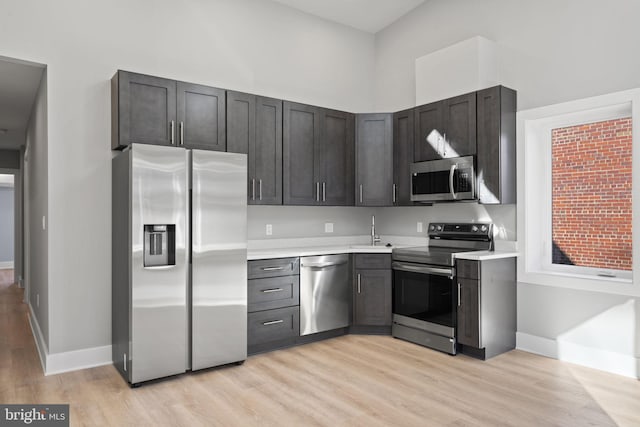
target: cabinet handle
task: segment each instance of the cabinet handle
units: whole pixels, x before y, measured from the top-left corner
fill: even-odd
[[[262,270],[265,271],[277,271],[284,270],[285,267],[283,266],[280,266],[276,267],[263,267]]]
[[[252,200],[255,200],[255,179],[252,179]]]
[[[264,322],[262,324],[263,326],[267,326],[277,324],[282,323],[285,321],[281,319],[282,320],[276,320]]]
[[[175,123],[172,119],[170,122],[170,144],[173,145],[175,144],[174,137],[175,131],[174,126],[175,128]]]
[[[317,182],[316,185],[316,201],[319,202],[320,200],[320,182]]]
[[[322,184],[322,201],[325,202],[326,200],[326,184],[324,181]]]
[[[396,194],[397,192],[397,188],[396,184],[393,184],[392,189],[392,202],[395,204],[397,200]]]
[[[179,125],[180,129],[180,145],[183,146],[184,144],[184,122],[181,121]]]
[[[462,284],[458,283],[458,287],[457,292],[458,290],[457,306],[460,307],[461,303],[461,285]]]
[[[446,133],[444,133],[443,140],[443,157],[447,158],[446,157],[446,150],[447,144],[446,137]]]
[[[283,291],[283,288],[270,288],[272,289],[267,289],[261,290],[261,293],[271,293]]]
[[[361,275],[359,274],[357,274],[357,293],[360,294],[361,292]]]
[[[262,181],[260,178],[259,183],[259,200],[262,200]]]
[[[363,202],[363,186],[361,183],[359,186],[359,200],[362,205]]]

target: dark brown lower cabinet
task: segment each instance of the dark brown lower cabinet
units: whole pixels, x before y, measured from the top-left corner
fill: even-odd
[[[293,345],[299,337],[299,265],[298,258],[283,258],[279,259],[257,260],[248,262],[248,303],[247,336],[248,354],[255,354]]]
[[[457,306],[457,341],[462,353],[484,360],[515,348],[516,340],[516,257],[485,260],[456,260]]]
[[[353,306],[354,314],[353,326],[375,326],[390,327],[392,318],[391,312],[392,292],[392,274],[390,266],[390,254],[354,254],[354,302]]]

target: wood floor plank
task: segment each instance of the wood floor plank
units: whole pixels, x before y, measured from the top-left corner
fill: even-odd
[[[0,287],[0,403],[70,403],[72,426],[344,426],[452,426],[640,426],[640,382],[515,350],[484,362],[460,355],[454,357],[386,336],[347,336],[250,357],[243,365],[212,369],[148,383],[136,389],[130,388],[111,365],[46,377],[42,371],[27,318],[27,308],[22,302],[22,290],[7,280]]]

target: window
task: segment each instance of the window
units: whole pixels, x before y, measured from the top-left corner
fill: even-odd
[[[634,136],[638,141],[639,129],[632,126],[640,111],[640,90],[634,90],[520,112],[518,118],[518,242],[522,254],[518,262],[519,280],[530,283],[630,294],[640,293],[631,283],[638,244],[634,246],[634,205],[640,206],[631,193],[639,174],[633,166],[640,156],[633,144]]]

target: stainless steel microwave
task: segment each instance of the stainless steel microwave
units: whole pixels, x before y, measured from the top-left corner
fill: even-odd
[[[418,202],[450,201],[457,200],[476,200],[474,164],[474,156],[450,158],[445,159],[419,162],[410,165],[412,191],[411,200]]]

